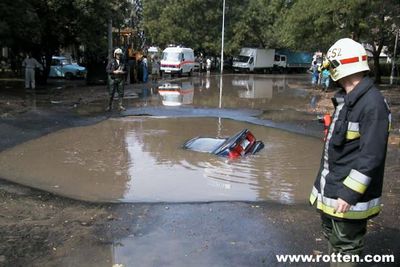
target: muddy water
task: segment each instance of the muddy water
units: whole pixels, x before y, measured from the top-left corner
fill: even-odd
[[[217,75],[207,75],[203,73],[201,74],[195,74],[191,77],[186,77],[162,80],[157,83],[151,83],[138,85],[132,89],[126,88],[126,92],[125,103],[128,108],[156,106],[206,107],[211,108],[221,107],[224,108],[239,108],[267,110],[302,110],[308,105],[312,108],[312,99],[313,95],[310,89],[309,75],[282,75],[260,74],[224,74],[221,81],[221,76]],[[93,103],[88,106],[84,105],[77,108],[77,113],[86,113],[103,111],[105,103]],[[137,95],[138,99],[132,97],[133,94]]]
[[[144,117],[126,117],[118,119],[110,119],[91,126],[72,128],[53,133],[17,146],[0,154],[0,177],[73,198],[92,201],[139,202],[170,202],[241,200],[271,200],[283,203],[293,203],[306,200],[318,167],[322,144],[320,140],[287,132],[237,121],[214,118],[166,118]],[[226,137],[231,135],[244,128],[250,129],[258,140],[265,142],[265,148],[255,155],[235,160],[230,160],[210,154],[184,150],[180,147],[186,140],[196,136]]]
[[[311,100],[311,95],[307,89],[309,85],[308,75],[285,75],[241,74],[228,74],[223,76],[222,81],[222,90],[220,91],[221,84],[220,80],[220,76],[208,76],[194,77],[189,81],[182,80],[183,87],[188,87],[187,82],[192,83],[194,88],[193,105],[198,106],[218,107],[220,100],[222,108],[250,108],[268,110],[275,110],[304,108],[304,105]]]

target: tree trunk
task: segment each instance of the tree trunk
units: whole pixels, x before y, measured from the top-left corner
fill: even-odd
[[[375,83],[377,83],[377,84],[381,83],[381,74],[379,60],[379,53],[374,53],[373,55],[374,69],[374,73]]]

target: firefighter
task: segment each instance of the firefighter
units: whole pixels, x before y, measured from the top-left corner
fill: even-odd
[[[110,60],[106,68],[106,72],[108,73],[108,86],[110,98],[106,111],[111,111],[115,92],[118,92],[119,102],[118,107],[120,111],[124,111],[125,109],[123,105],[124,88],[126,69],[121,57],[123,53],[121,49],[117,48],[114,52],[114,59]]]
[[[327,54],[327,61],[323,63],[330,71],[331,77],[342,89],[332,98],[335,109],[325,142],[320,168],[310,196],[310,201],[321,214],[323,233],[328,240],[329,253],[352,254],[361,254],[363,247],[363,239],[367,230],[367,220],[372,217],[378,215],[381,209],[381,196],[389,130],[391,118],[389,108],[385,100],[371,79],[367,75],[369,71],[366,51],[362,45],[351,39],[345,38],[337,41],[329,50]],[[345,266],[355,266],[354,262]]]

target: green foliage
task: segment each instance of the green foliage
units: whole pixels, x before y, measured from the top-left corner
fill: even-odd
[[[278,19],[277,25],[279,42],[281,46],[301,50],[314,51],[318,50],[325,51],[339,36],[344,34],[343,29],[337,28],[333,21],[335,20],[337,15],[335,5],[338,1],[321,0],[317,1],[313,0],[303,0],[299,1],[295,1],[293,5],[288,9],[286,10],[285,14]]]
[[[326,0],[296,0],[293,4],[280,18],[277,24],[280,33],[278,38],[281,45],[295,49],[316,50],[326,51],[337,39],[347,37],[353,38],[361,42],[375,43],[379,43],[384,39],[388,41],[390,34],[393,25],[399,25],[399,11],[400,5],[398,0],[338,0],[334,1]]]
[[[169,44],[183,44],[196,50],[216,55],[220,54],[221,44],[222,16],[222,9],[223,5],[222,0],[218,1],[206,0],[168,0],[164,1],[156,0],[148,0],[144,2],[144,13],[146,34],[151,43],[161,46],[165,46]],[[263,47],[272,46],[276,43],[274,26],[276,19],[279,15],[285,1],[275,0],[232,0],[226,1],[225,20],[225,27],[224,40],[225,44],[224,51],[228,54],[234,54],[240,47],[245,46]]]
[[[334,1],[324,0],[296,0],[286,11],[281,17],[277,25],[279,29],[279,35],[278,39],[281,45],[294,49],[298,49],[312,51],[319,50],[325,52],[337,39],[347,37],[352,38],[360,42],[373,44],[371,52],[374,57],[374,69],[376,82],[380,82],[379,60],[378,58],[383,46],[390,46],[394,41],[394,29],[400,25],[400,4],[398,0],[338,0]]]
[[[191,47],[199,51],[215,51],[220,41],[220,34],[222,17],[218,15],[222,12],[222,2],[209,0],[192,0],[188,1],[178,0],[149,0],[144,2],[144,23],[147,37],[154,44],[164,47],[170,44],[182,44],[186,46]]]
[[[1,44],[12,48],[16,51],[34,51],[50,55],[60,48],[70,45],[85,45],[87,53],[106,55],[107,51],[107,22],[111,17],[115,27],[131,26],[145,30],[147,45],[157,45],[163,48],[169,44],[182,44],[208,54],[219,55],[221,47],[222,6],[223,0],[143,0],[143,20],[139,22],[130,0],[33,0],[29,1],[19,0],[2,0],[0,4],[0,38]],[[314,51],[318,50],[325,51],[339,38],[351,37],[359,41],[377,44],[376,48],[372,53],[377,56],[384,45],[388,45],[391,50],[394,42],[394,30],[400,23],[400,5],[398,0],[234,0],[226,0],[224,50],[227,55],[233,55],[242,47],[247,46],[258,47],[289,48],[296,50]]]
[[[42,54],[51,55],[61,47],[72,45],[84,44],[89,51],[106,51],[107,22],[110,17],[121,25],[123,21],[129,10],[129,6],[128,1],[112,0],[73,0],[69,1],[59,0],[33,0],[29,1],[17,0],[4,0],[0,2],[0,15],[3,19],[0,23],[0,37],[1,43],[10,47],[16,52],[21,52],[32,51],[37,54]]]
[[[277,43],[276,35],[276,23],[281,13],[281,12],[285,2],[274,0],[253,0],[251,1],[247,0],[244,6],[241,4],[236,7],[238,16],[233,24],[232,44],[236,49],[244,46],[257,47],[276,47]]]
[[[16,47],[20,47],[27,41],[33,44],[40,44],[40,37],[36,33],[40,31],[39,22],[39,18],[34,9],[32,5],[25,5],[25,1],[21,0],[4,0],[0,2],[0,17],[2,18],[0,22],[0,37],[1,43],[5,46]],[[20,8],[24,6],[26,8]]]

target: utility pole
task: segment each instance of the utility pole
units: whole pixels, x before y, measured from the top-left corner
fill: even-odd
[[[224,29],[225,13],[225,0],[223,0],[223,10],[222,25],[221,42],[221,58],[220,65],[221,63],[220,70],[221,76],[223,72],[223,66],[224,58],[223,54],[224,48]]]
[[[395,68],[396,54],[397,50],[398,36],[399,38],[400,29],[396,29],[395,33],[396,35],[395,40],[394,51],[392,59],[392,64],[390,80],[390,85],[393,85],[394,76]]]
[[[222,93],[223,81],[222,77],[223,73],[223,69],[224,59],[223,55],[224,47],[224,29],[225,11],[225,0],[223,0],[223,11],[222,24],[221,43],[221,49],[220,68],[220,86],[219,91],[220,89],[219,102],[219,108],[222,108]]]
[[[110,18],[108,22],[108,58],[109,62],[111,60],[113,55],[112,54],[113,47],[112,32],[112,19]]]

